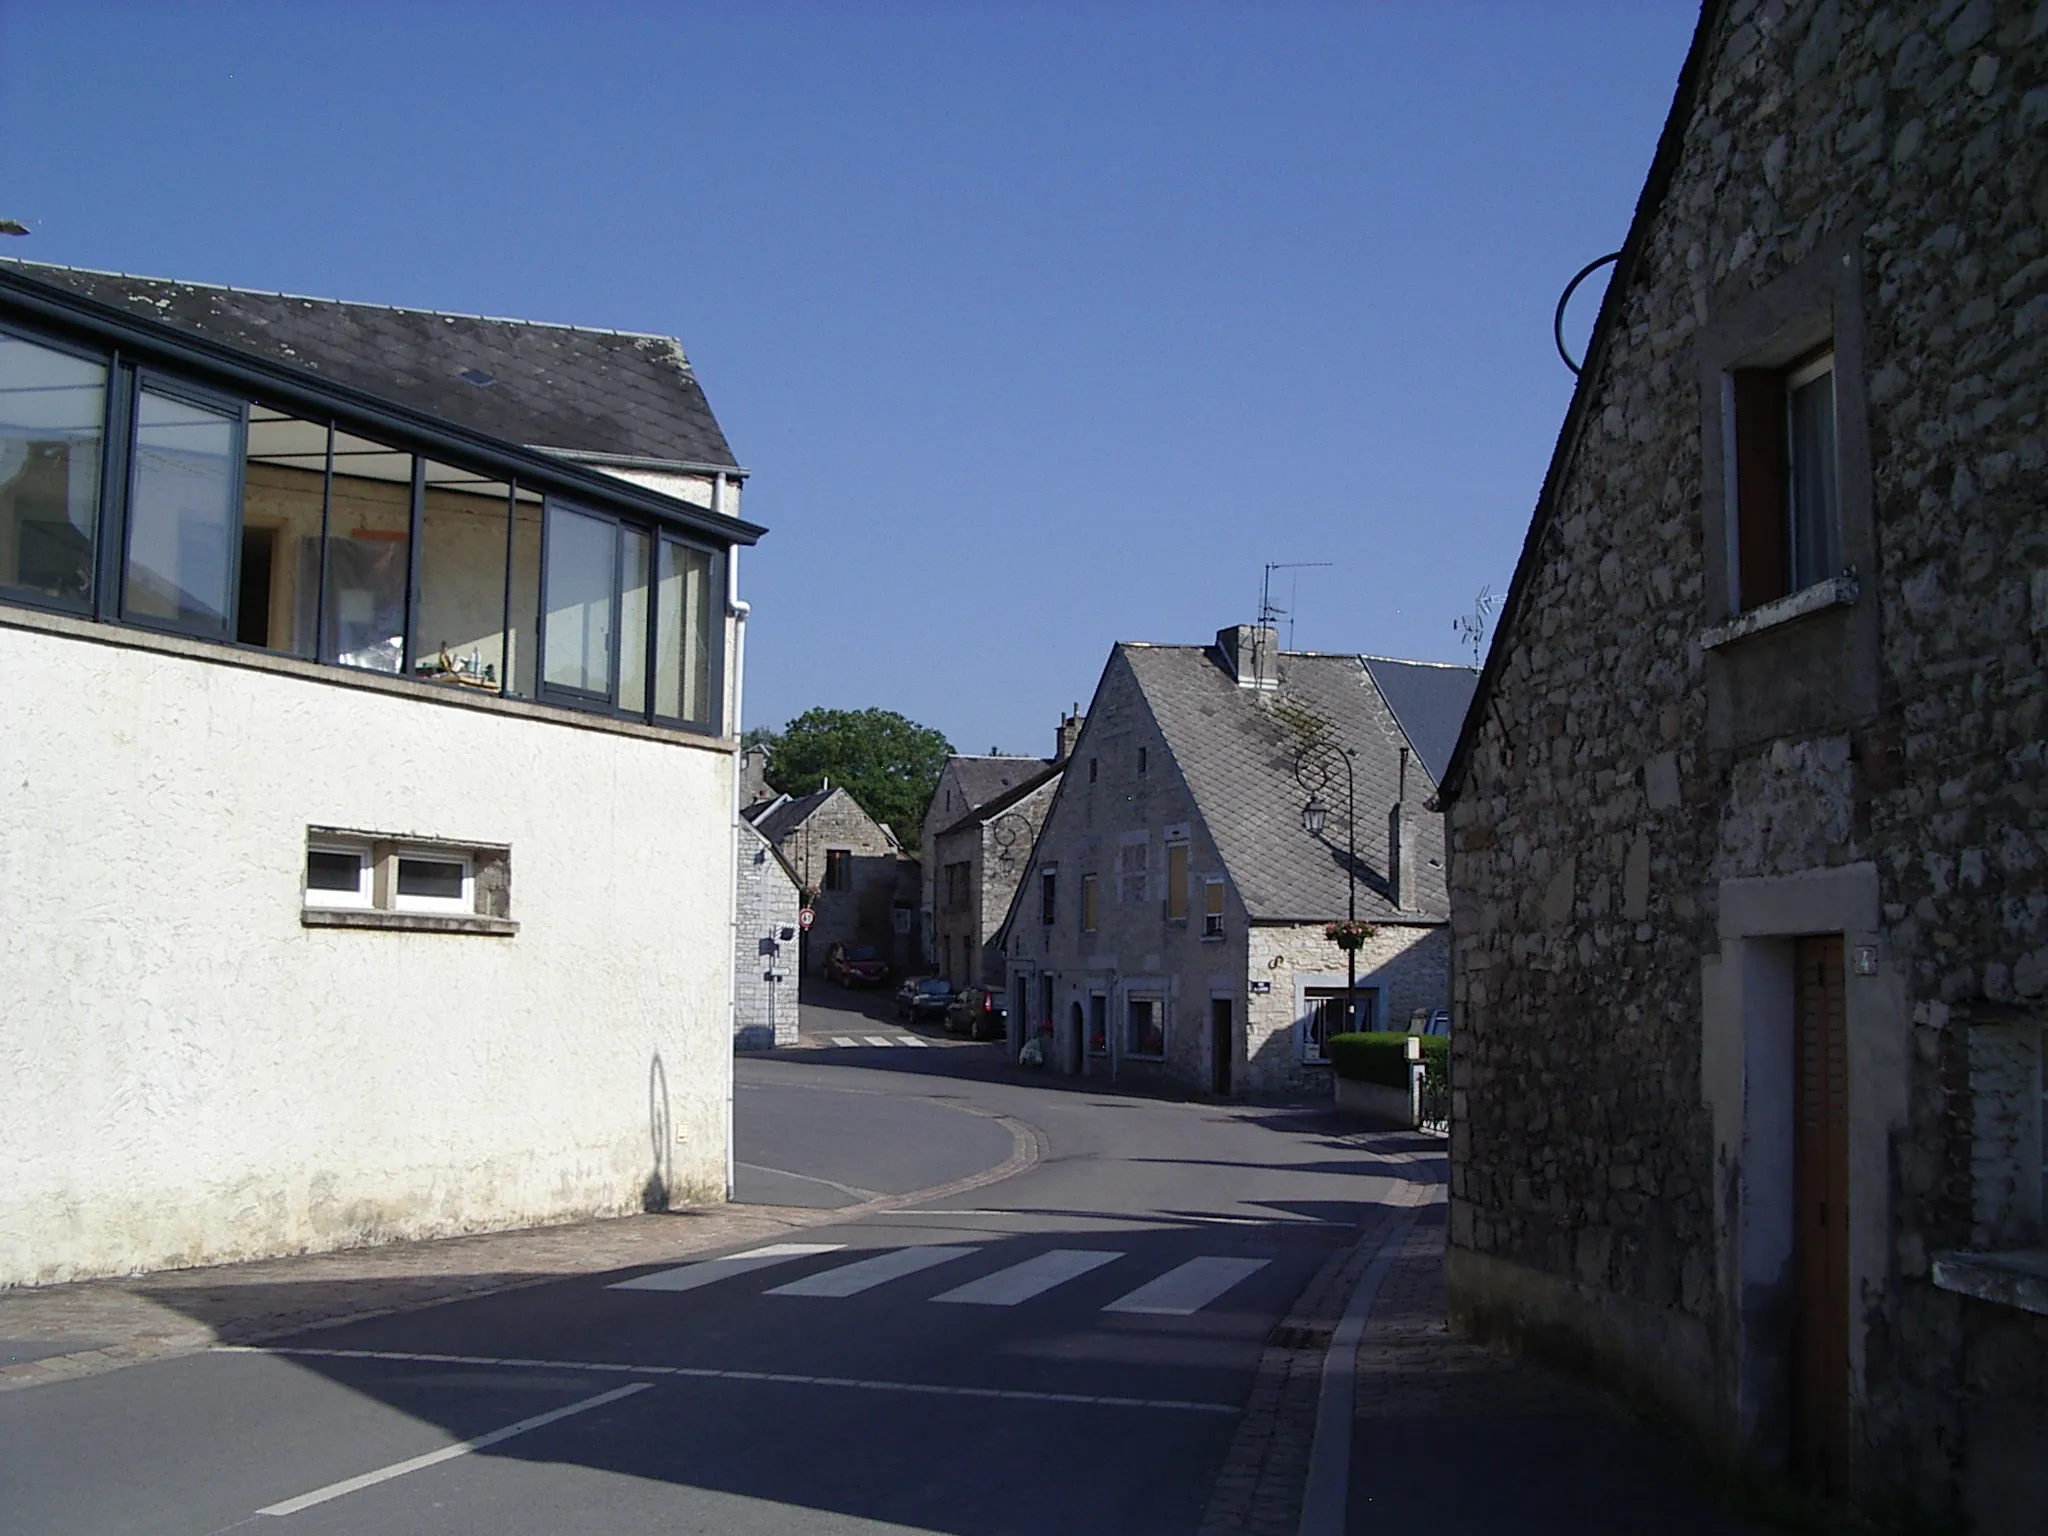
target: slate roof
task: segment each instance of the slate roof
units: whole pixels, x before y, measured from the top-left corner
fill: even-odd
[[[1025,778],[1039,775],[1051,765],[1046,759],[1011,756],[956,756],[951,761],[956,782],[970,807],[978,807],[1012,789]]]
[[[1011,763],[1034,762],[1039,764],[1038,771],[989,799],[978,804],[964,816],[933,834],[940,837],[992,820],[1060,776],[1065,763],[1030,759],[1006,759]]]
[[[1480,674],[1476,667],[1367,656],[1361,660],[1435,784],[1442,781]]]
[[[839,791],[839,786],[831,786],[801,797],[787,797],[768,802],[757,816],[741,812],[763,836],[778,844],[792,831],[798,827],[831,796]]]
[[[1312,717],[1325,723],[1331,741],[1356,750],[1358,917],[1368,921],[1442,920],[1449,913],[1442,868],[1411,871],[1416,886],[1409,907],[1397,910],[1386,897],[1386,815],[1397,796],[1404,734],[1357,656],[1280,653],[1277,689],[1263,693],[1239,687],[1212,647],[1123,644],[1116,648],[1145,698],[1251,918],[1322,922],[1345,914],[1348,882],[1343,853],[1345,788],[1342,772],[1321,794],[1332,810],[1324,841],[1309,836],[1299,818],[1307,793],[1294,774],[1299,735],[1287,722]],[[1409,805],[1423,815],[1419,786],[1411,783]]]
[[[739,469],[679,342],[667,337],[329,300],[9,260],[0,266],[39,281],[520,445],[624,459]]]

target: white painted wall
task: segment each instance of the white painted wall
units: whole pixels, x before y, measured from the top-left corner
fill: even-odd
[[[74,637],[24,619],[0,626],[0,1283],[29,1283],[639,1210],[652,1176],[680,1203],[723,1198],[730,1039],[731,754],[722,745],[588,728],[492,709],[319,680],[320,669],[264,657],[261,669]],[[512,938],[306,928],[298,920],[308,824],[510,845]]]

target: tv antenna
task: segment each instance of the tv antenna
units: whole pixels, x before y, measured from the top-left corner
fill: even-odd
[[[1475,600],[1472,614],[1454,619],[1453,627],[1473,650],[1475,668],[1483,662],[1484,643],[1490,621],[1500,604],[1501,598],[1493,593],[1489,584],[1482,586]]]
[[[1321,561],[1317,562],[1270,562],[1265,564],[1258,615],[1259,628],[1273,628],[1277,619],[1284,616],[1289,619],[1287,649],[1293,649],[1296,596],[1298,592],[1298,577],[1291,578],[1289,608],[1282,609],[1274,605],[1271,599],[1271,579],[1274,572],[1280,570],[1296,571],[1309,568],[1331,568],[1335,562]]]

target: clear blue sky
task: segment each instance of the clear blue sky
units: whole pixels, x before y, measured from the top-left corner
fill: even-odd
[[[1684,0],[1172,5],[1135,0],[712,5],[53,5],[0,0],[0,212],[33,227],[6,255],[358,300],[670,333],[682,338],[741,462],[754,472],[742,511],[772,531],[742,562],[750,628],[746,722],[776,725],[811,705],[893,708],[944,731],[959,749],[1049,751],[1057,712],[1091,693],[1112,641],[1199,642],[1253,615],[1265,561],[1333,561],[1279,578],[1297,647],[1458,660],[1454,619],[1510,575],[1572,383],[1550,345],[1551,308],[1570,274],[1623,239],[1698,11]],[[1574,309],[1583,335],[1598,285]]]

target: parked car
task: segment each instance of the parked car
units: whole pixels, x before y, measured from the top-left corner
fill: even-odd
[[[1451,1015],[1447,1008],[1438,1008],[1428,1013],[1426,1019],[1420,1017],[1410,1025],[1409,1033],[1437,1037],[1448,1037],[1451,1031]],[[1416,1014],[1421,1015],[1423,1011],[1418,1009]]]
[[[1007,1007],[1001,990],[977,985],[963,990],[953,1000],[946,1011],[945,1024],[948,1033],[965,1033],[975,1039],[1003,1037],[1006,1032]]]
[[[905,981],[895,996],[896,1017],[914,1022],[921,1018],[944,1016],[953,999],[951,984],[946,978],[924,977]]]
[[[836,941],[828,950],[824,970],[826,978],[847,987],[868,987],[880,985],[888,979],[889,965],[873,946],[850,946]]]

